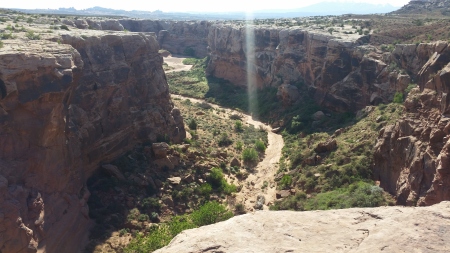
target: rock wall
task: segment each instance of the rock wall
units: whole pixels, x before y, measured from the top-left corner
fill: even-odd
[[[396,196],[398,204],[417,205],[431,205],[444,200],[450,200],[450,117],[450,100],[448,94],[450,90],[450,49],[447,42],[435,42],[437,43],[414,45],[398,45],[393,54],[398,62],[413,72],[417,70],[417,66],[423,65],[416,75],[420,88],[412,89],[405,102],[405,115],[394,125],[390,125],[381,130],[375,149],[374,175],[384,189]]]
[[[84,19],[73,20],[67,19],[62,21],[68,25],[82,29],[106,30],[121,31],[127,30],[133,32],[152,32],[158,35],[158,41],[161,48],[169,51],[173,54],[185,54],[200,58],[205,58],[208,54],[208,50],[207,37],[211,23],[207,21],[167,21],[151,20],[129,19],[122,19],[116,20],[112,19],[108,20]]]
[[[283,211],[272,212],[264,211],[237,216],[223,222],[184,231],[175,237],[168,246],[156,251],[156,253],[176,253],[249,252],[387,252],[449,252],[450,244],[446,237],[450,230],[450,202],[444,202],[431,207],[393,207],[359,208],[340,210],[316,211],[301,212]]]
[[[162,48],[167,50],[174,54],[185,54],[193,56],[200,58],[205,58],[208,54],[208,45],[207,38],[211,24],[210,22],[204,21],[189,22],[187,21],[185,22],[174,22],[165,30],[159,31],[158,36],[158,40]]]
[[[384,55],[371,46],[363,45],[370,38],[353,34],[343,38],[338,37],[318,31],[306,30],[302,28],[281,28],[258,26],[247,28],[243,26],[215,24],[211,26],[208,36],[208,43],[210,51],[210,60],[207,71],[209,75],[225,79],[237,85],[247,85],[247,75],[250,75],[258,87],[275,86],[303,82],[311,89],[317,103],[338,111],[355,111],[370,104],[391,101],[395,91],[402,91],[406,86],[398,79],[401,73],[392,73],[387,67],[390,61],[390,57]],[[252,33],[254,37],[254,49],[254,57],[249,60],[246,56],[253,50],[246,45],[248,33]]]
[[[156,141],[159,136],[166,136],[177,142],[186,136],[180,113],[171,103],[155,36],[151,34],[119,33],[108,33],[89,31],[81,36],[63,35],[60,44],[47,41],[28,42],[8,40],[0,52],[0,252],[78,252],[87,236],[90,223],[86,201],[90,195],[85,183],[92,173],[101,163],[109,161],[131,149],[137,142]]]

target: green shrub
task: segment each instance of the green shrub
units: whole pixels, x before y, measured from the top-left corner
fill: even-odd
[[[410,84],[409,84],[405,90],[405,93],[408,94],[413,88],[417,87],[417,84],[412,83]]]
[[[223,185],[224,177],[222,170],[219,168],[212,168],[209,177],[209,182],[212,184],[210,185],[216,189],[219,188]]]
[[[145,236],[138,234],[123,251],[127,253],[143,253],[152,252],[169,244],[170,242],[176,235],[185,230],[195,228],[199,226],[207,225],[226,220],[232,217],[234,215],[229,211],[227,211],[226,207],[216,202],[208,202],[195,211],[191,215],[176,216],[166,223],[151,227],[149,233]]]
[[[233,141],[229,138],[227,133],[222,133],[218,142],[218,145],[221,146],[227,146],[231,145]]]
[[[403,93],[399,92],[396,92],[394,96],[393,102],[395,103],[399,103],[399,104],[403,103]]]
[[[145,209],[155,209],[159,210],[161,208],[161,204],[160,204],[158,199],[156,198],[149,197],[144,199],[143,198],[142,205]]]
[[[228,184],[221,169],[219,168],[212,168],[210,174],[208,178],[208,182],[211,184],[212,188],[213,188],[228,195],[232,193],[237,191],[237,187],[236,186],[232,184]]]
[[[140,214],[137,219],[139,219],[137,220],[143,222],[144,221],[148,221],[149,220],[149,216],[146,214]]]
[[[259,140],[258,139],[255,143],[255,147],[258,152],[264,152],[266,149],[266,147],[263,141]]]
[[[2,41],[0,41],[0,47],[1,49],[4,45]]]
[[[61,25],[60,28],[61,29],[69,31],[69,29],[67,25]]]
[[[243,125],[241,121],[237,120],[235,122],[235,126],[234,128],[236,132],[242,132],[243,130]]]
[[[191,119],[190,120],[188,124],[189,129],[194,130],[196,130],[198,126],[198,125],[195,119],[193,118]]]
[[[226,220],[232,217],[234,215],[229,211],[227,210],[225,206],[220,204],[216,202],[208,202],[201,207],[196,211],[195,211],[190,215],[194,224],[197,226],[202,226],[216,223],[222,221]]]
[[[285,189],[290,187],[292,183],[292,176],[290,175],[284,175],[280,181],[279,186],[281,187],[279,188]]]
[[[236,148],[235,146],[236,150],[241,151],[243,148],[243,143],[240,141],[239,140],[236,144]]]
[[[245,207],[243,203],[239,203],[235,205],[235,212],[241,214],[245,213]]]
[[[258,161],[258,154],[256,150],[252,148],[247,148],[243,150],[242,154],[242,158],[244,161],[245,162],[254,162]]]
[[[194,65],[198,63],[199,59],[193,58],[187,58],[185,59],[181,62],[185,65]]]
[[[39,34],[35,34],[34,31],[29,30],[26,34],[25,36],[29,39],[32,40],[37,40],[41,39],[40,35]]]
[[[210,184],[206,183],[203,184],[197,187],[195,191],[197,192],[197,194],[204,196],[209,196],[211,194],[212,190],[212,186]]]

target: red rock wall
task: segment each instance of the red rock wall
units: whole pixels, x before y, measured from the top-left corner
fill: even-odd
[[[6,94],[0,101],[0,252],[78,252],[88,234],[89,223],[87,200],[90,196],[85,183],[91,174],[101,163],[109,161],[126,152],[138,142],[155,141],[160,136],[168,136],[175,142],[182,140],[185,134],[181,116],[171,103],[155,36],[140,34],[105,34],[98,33],[81,37],[68,35],[62,38],[64,45],[48,42],[36,42],[24,51],[8,50],[8,44],[0,53],[0,75]]]
[[[447,43],[438,42],[436,43],[405,46],[401,45],[394,51],[403,64],[409,64],[413,70],[424,61],[423,66],[416,74],[420,87],[411,91],[405,102],[405,115],[394,125],[387,126],[381,130],[375,149],[374,173],[375,179],[380,180],[381,186],[395,196],[398,204],[417,205],[431,205],[446,200],[450,200],[450,162],[449,157],[450,153],[450,113],[447,93],[450,91],[450,50]]]
[[[273,86],[277,87],[284,83],[291,84],[303,82],[312,90],[317,103],[328,107],[336,111],[356,111],[368,105],[391,101],[395,92],[404,90],[407,85],[399,81],[400,73],[388,70],[387,66],[391,58],[382,54],[373,47],[366,45],[362,46],[367,37],[341,39],[330,35],[298,28],[279,28],[259,26],[253,27],[254,41],[254,59],[248,63],[247,55],[246,35],[248,31],[245,26],[237,26],[216,24],[211,26],[208,36],[208,44],[210,51],[210,60],[207,73],[213,76],[225,79],[237,85],[245,86],[247,82],[247,73],[254,78],[258,87]],[[248,64],[251,69],[246,69]]]

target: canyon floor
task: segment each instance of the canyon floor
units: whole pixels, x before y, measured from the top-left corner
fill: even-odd
[[[274,180],[275,174],[279,167],[279,161],[281,157],[281,153],[284,143],[282,136],[279,134],[272,132],[272,127],[254,119],[251,116],[235,110],[214,104],[207,103],[216,109],[225,110],[226,114],[221,114],[221,117],[226,118],[234,114],[241,114],[243,121],[257,128],[263,128],[267,131],[269,144],[268,145],[263,160],[258,163],[257,167],[253,169],[249,175],[243,183],[243,188],[237,193],[235,198],[229,200],[233,202],[231,205],[233,206],[237,203],[243,203],[247,211],[255,210],[254,209],[255,202],[258,196],[264,196],[265,201],[264,202],[263,208],[268,211],[268,207],[276,198],[276,184]],[[192,65],[185,65],[182,63],[186,58],[175,56],[164,57],[164,62],[173,69],[166,71],[166,73],[182,71],[187,71],[191,69]],[[187,99],[197,103],[206,103],[205,100],[190,98],[179,95],[171,94],[172,98]]]

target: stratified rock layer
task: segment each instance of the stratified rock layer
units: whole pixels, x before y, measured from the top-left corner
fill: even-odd
[[[394,93],[404,89],[404,83],[399,83],[397,79],[398,73],[393,73],[387,66],[390,61],[389,57],[383,62],[383,55],[371,46],[363,45],[369,40],[369,36],[349,35],[338,34],[346,38],[338,37],[315,30],[297,27],[289,28],[284,28],[257,26],[243,26],[215,24],[211,26],[208,36],[208,44],[210,51],[210,60],[207,71],[209,75],[225,79],[235,84],[246,86],[249,80],[254,80],[256,87],[277,87],[284,84],[304,83],[312,92],[317,103],[336,111],[355,111],[368,105],[391,101]]]
[[[139,142],[154,142],[161,136],[170,138],[175,142],[183,140],[185,132],[179,111],[171,103],[155,36],[151,34],[117,33],[89,32],[82,36],[62,35],[62,42],[70,45],[59,44],[47,41],[28,42],[8,40],[0,52],[0,252],[78,252],[88,234],[89,222],[87,200],[90,195],[85,183],[94,170],[103,162],[107,162],[126,152]]]
[[[399,63],[414,71],[414,66],[423,65],[417,75],[419,86],[410,92],[404,104],[406,113],[396,124],[387,126],[381,130],[375,149],[374,162],[374,178],[380,181],[380,186],[395,196],[398,204],[417,205],[431,205],[444,200],[450,200],[450,102],[450,62],[450,49],[444,41],[430,44],[410,45],[399,45],[393,54],[398,56]]]
[[[218,252],[229,253],[292,252],[434,252],[449,252],[450,244],[446,237],[450,231],[450,202],[443,202],[437,205],[429,207],[417,207],[413,208],[403,207],[358,208],[354,209],[304,212],[281,211],[277,212],[264,211],[238,216],[224,222],[185,231],[175,237],[169,245],[155,252],[160,253],[185,252],[193,253]]]

